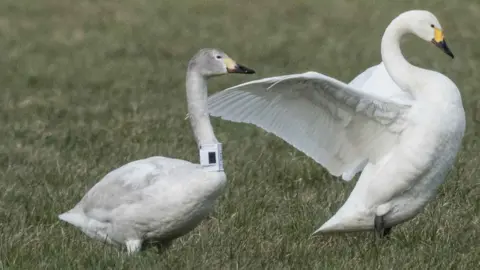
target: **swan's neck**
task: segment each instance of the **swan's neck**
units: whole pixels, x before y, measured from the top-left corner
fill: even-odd
[[[419,80],[418,76],[421,73],[422,69],[410,64],[405,58],[401,52],[400,43],[402,36],[412,32],[408,26],[408,22],[405,21],[405,18],[395,18],[387,28],[383,36],[381,44],[381,52],[383,61],[387,71],[393,80],[401,89],[410,93],[415,96],[415,90],[419,88],[415,86]]]
[[[200,164],[212,171],[223,171],[222,151],[221,144],[217,141],[212,128],[208,112],[208,106],[207,99],[208,95],[207,86],[207,79],[193,69],[188,69],[187,74],[186,87],[187,91],[188,115],[200,153]]]

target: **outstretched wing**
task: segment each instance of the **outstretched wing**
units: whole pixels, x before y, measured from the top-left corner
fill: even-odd
[[[332,174],[338,176],[346,172],[354,171],[366,161],[374,162],[384,155],[397,143],[399,134],[407,127],[407,114],[411,105],[407,102],[396,102],[378,95],[373,92],[364,91],[319,73],[313,72],[274,77],[257,80],[238,85],[217,93],[208,99],[210,115],[236,122],[251,123],[275,134],[322,165]]]

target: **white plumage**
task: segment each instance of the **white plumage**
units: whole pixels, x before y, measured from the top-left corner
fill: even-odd
[[[212,210],[215,202],[226,184],[226,177],[222,165],[221,147],[214,135],[207,112],[207,95],[206,80],[210,77],[230,73],[254,73],[254,71],[237,64],[221,51],[213,49],[202,49],[190,61],[187,73],[187,96],[189,108],[189,115],[198,145],[199,145],[202,164],[194,164],[187,161],[158,156],[131,162],[107,174],[102,180],[92,187],[77,205],[69,211],[60,215],[59,218],[77,227],[90,237],[113,244],[126,246],[129,253],[138,252],[145,241],[161,244],[166,244],[175,238],[187,233],[198,225]]]
[[[241,84],[217,93],[209,98],[209,111],[211,115],[235,122],[251,123],[275,134],[319,163],[334,175],[350,181],[357,172],[363,171],[351,195],[339,211],[316,232],[349,231],[367,230],[375,228],[380,232],[415,216],[434,195],[438,187],[445,179],[446,172],[452,165],[461,144],[465,128],[465,115],[459,91],[452,81],[440,73],[416,67],[407,62],[401,52],[399,42],[403,34],[412,33],[427,41],[431,42],[453,57],[444,40],[441,26],[435,16],[427,11],[409,11],[400,15],[388,26],[382,39],[381,48],[383,63],[368,69],[357,77],[349,85],[322,74],[311,72],[267,78]]]
[[[79,228],[90,237],[100,240],[119,245],[131,242],[138,242],[138,246],[128,252],[138,251],[143,240],[149,239],[160,243],[167,242],[190,231],[211,211],[215,200],[220,194],[226,183],[226,175],[222,172],[209,172],[204,170],[201,165],[191,163],[187,161],[162,157],[153,157],[129,163],[109,173],[85,195],[83,199],[71,210],[59,216],[63,220]]]
[[[324,166],[334,175],[339,175],[356,167],[365,159],[376,160],[385,154],[398,139],[398,134],[405,129],[405,113],[410,107],[368,95],[337,80],[315,72],[283,76],[248,82],[214,95],[210,98],[210,114],[228,120],[255,124],[277,135],[311,157]]]

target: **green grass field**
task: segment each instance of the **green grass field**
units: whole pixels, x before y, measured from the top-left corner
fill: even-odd
[[[476,102],[480,100],[480,2],[468,0],[416,0],[402,1],[346,0],[255,1],[195,0],[41,0],[1,0],[0,5],[0,173],[0,269],[474,269],[480,266],[480,168],[479,122],[475,122]],[[310,236],[313,231],[335,213],[347,197],[356,182],[344,182],[331,176],[316,163],[281,140],[254,127],[214,119],[213,124],[218,138],[224,145],[224,159],[229,185],[212,216],[191,233],[179,239],[162,255],[152,248],[133,256],[127,256],[126,252],[91,239],[70,225],[59,221],[57,215],[73,207],[90,188],[106,173],[130,161],[156,155],[168,156],[198,162],[198,153],[186,114],[184,79],[187,62],[199,48],[218,47],[240,62],[256,70],[255,76],[226,76],[209,81],[210,94],[238,83],[263,77],[314,70],[345,81],[380,61],[380,39],[386,26],[395,16],[408,9],[427,9],[436,14],[445,30],[446,40],[456,57],[453,61],[432,45],[415,38],[408,38],[403,46],[404,53],[413,64],[439,71],[450,77],[461,90],[467,115],[467,132],[456,165],[434,201],[416,218],[395,228],[389,241],[375,241],[372,232]]]

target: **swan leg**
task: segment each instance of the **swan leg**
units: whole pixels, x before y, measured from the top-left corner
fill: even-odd
[[[138,240],[130,240],[126,241],[127,253],[130,255],[139,251],[141,251],[140,250],[142,246],[142,241],[137,239]]]
[[[387,227],[389,228],[384,228],[384,237],[389,237],[390,233],[391,233],[392,227]]]
[[[168,240],[162,239],[164,240],[151,240],[153,239],[148,240],[144,243],[143,248],[154,248],[159,252],[157,253],[162,253],[166,251],[173,243],[173,240],[174,238]]]
[[[378,216],[376,215],[374,220],[374,224],[375,234],[380,238],[388,237],[391,232],[392,227],[385,227],[385,225],[384,216]]]
[[[165,241],[156,243],[156,246],[158,253],[163,253],[167,250],[169,249],[173,242],[172,240],[167,240],[169,241]]]

